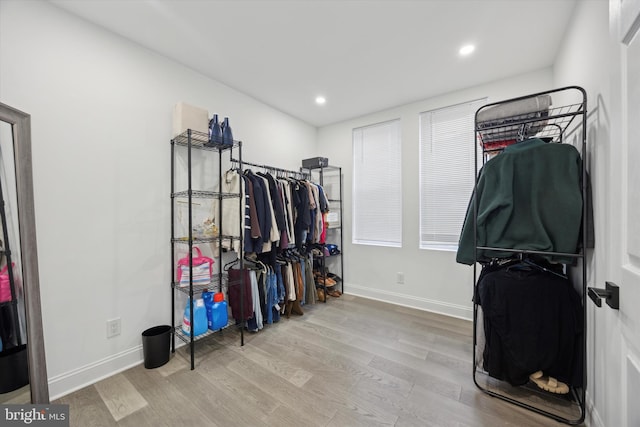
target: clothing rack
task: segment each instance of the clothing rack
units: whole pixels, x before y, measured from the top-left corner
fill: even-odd
[[[587,350],[586,346],[587,328],[586,308],[587,284],[586,252],[588,231],[588,194],[586,165],[587,153],[586,139],[587,131],[587,95],[583,88],[576,86],[569,86],[542,92],[485,105],[477,110],[475,122],[475,136],[473,145],[476,156],[476,178],[473,194],[477,194],[480,175],[480,165],[486,163],[491,156],[497,152],[501,152],[504,146],[495,146],[494,141],[516,143],[526,137],[543,139],[551,144],[566,142],[568,135],[581,131],[578,149],[582,158],[581,167],[582,222],[577,253],[556,252],[493,247],[478,244],[478,197],[474,197],[474,203],[468,208],[472,210],[475,256],[474,268],[473,341],[474,345],[473,358],[473,380],[477,387],[485,393],[566,424],[580,424],[584,421],[586,413],[587,362],[586,358]],[[582,338],[577,344],[581,347],[582,383],[580,387],[571,386],[568,395],[554,395],[527,384],[517,387],[503,387],[500,380],[489,377],[488,373],[478,368],[478,322],[484,322],[479,317],[478,262],[486,262],[487,253],[511,253],[507,257],[526,261],[530,256],[561,256],[566,259],[572,259],[577,266],[578,275],[576,282],[582,293],[580,297],[582,305]],[[525,114],[508,115],[487,121],[479,120],[479,113],[491,107],[496,107],[508,110],[519,102],[527,103],[541,96],[546,97],[556,93],[561,99],[574,99],[574,103]],[[481,145],[482,159],[478,157],[477,143]],[[573,129],[569,130],[574,119],[579,121]],[[527,129],[535,129],[527,135]]]
[[[267,171],[273,172],[277,174],[283,174],[300,179],[309,179],[310,175],[306,172],[290,170],[261,164],[253,163],[242,160],[242,162],[236,159],[232,158],[231,160],[232,164],[239,164],[251,166],[263,169]]]

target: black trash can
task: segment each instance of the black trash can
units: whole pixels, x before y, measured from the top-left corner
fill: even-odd
[[[144,367],[150,369],[159,367],[167,363],[170,357],[170,348],[171,326],[165,325],[151,327],[142,333],[142,337],[144,361]]]

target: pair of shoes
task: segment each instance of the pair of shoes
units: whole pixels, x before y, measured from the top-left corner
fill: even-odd
[[[543,371],[537,371],[529,376],[530,380],[534,382],[538,387],[544,390],[552,393],[561,394],[567,394],[569,391],[569,387],[564,383],[560,382],[556,379],[552,377],[548,376],[544,376]]]
[[[292,306],[291,313],[294,314],[299,315],[303,315],[304,313],[300,304],[300,301],[296,300],[294,301],[292,301]]]
[[[327,294],[330,296],[335,297],[339,297],[343,294],[338,290],[333,290],[331,291],[327,291]]]
[[[296,300],[292,301],[286,301],[285,306],[284,314],[286,318],[290,318],[291,314],[301,315],[305,314],[304,313],[300,304],[300,301]]]
[[[328,288],[330,287],[334,287],[336,284],[336,282],[331,279],[327,278],[326,281],[322,278],[318,278],[317,280],[316,278],[316,284],[321,286],[322,285],[323,285]]]
[[[332,279],[337,282],[341,282],[342,280],[339,276],[333,273],[328,272],[326,276]]]
[[[323,289],[319,288],[317,290],[317,297],[318,301],[323,302],[325,302],[325,294]]]
[[[332,287],[336,285],[337,283],[335,280],[329,277],[322,277],[324,276],[320,274],[316,274],[315,279],[316,283],[320,285],[324,285],[327,287]]]

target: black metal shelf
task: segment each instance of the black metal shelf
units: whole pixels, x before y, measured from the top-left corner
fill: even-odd
[[[582,103],[578,103],[559,107],[553,108],[543,114],[532,113],[507,117],[496,120],[481,121],[476,123],[476,130],[478,133],[480,142],[484,145],[504,141],[516,140],[523,132],[527,133],[527,127],[530,129],[535,128],[535,132],[532,131],[529,135],[531,137],[544,138],[550,138],[554,142],[562,142],[562,136],[567,130],[575,118],[582,113],[584,107]],[[485,105],[484,108],[499,104],[497,103]],[[498,151],[501,149],[493,150],[489,149],[488,151]]]
[[[321,258],[319,257],[326,258],[331,258],[339,256],[343,255],[341,254],[343,253],[339,253],[335,254],[325,255],[316,256],[316,258]]]
[[[227,154],[231,160],[236,147],[239,158],[238,170],[242,174],[242,141],[235,141],[231,144],[211,143],[207,133],[189,130],[171,139],[171,145],[171,270],[172,274],[171,293],[171,323],[173,330],[171,341],[171,350],[175,353],[175,340],[176,336],[190,346],[191,370],[195,369],[195,361],[194,342],[212,335],[216,332],[208,330],[204,333],[195,337],[182,333],[181,324],[176,325],[176,295],[183,294],[194,298],[204,290],[223,291],[225,282],[228,286],[228,275],[222,271],[222,253],[216,256],[215,267],[218,273],[212,275],[211,281],[205,285],[190,282],[188,286],[182,286],[175,282],[176,257],[178,249],[191,253],[195,245],[202,244],[208,244],[217,242],[220,249],[225,241],[239,241],[243,230],[243,224],[240,217],[238,223],[237,235],[215,234],[210,235],[194,234],[194,218],[193,203],[194,199],[218,200],[217,217],[222,219],[224,199],[236,199],[241,213],[244,201],[241,197],[240,192],[231,194],[223,191],[223,153]],[[192,178],[192,162],[194,158],[207,162],[211,170],[217,171],[218,176],[217,191],[194,190]],[[183,224],[188,231],[186,236],[176,236],[176,207],[177,203],[186,203],[188,211],[186,218],[187,224]],[[186,169],[180,172],[186,179],[186,188],[181,191],[176,191],[176,157],[186,154]],[[241,339],[241,344],[244,345],[243,320],[239,322]],[[216,156],[208,155],[204,157],[202,151],[216,152]],[[193,320],[194,315],[193,304],[188,312]],[[243,257],[240,252],[240,269],[243,264]],[[218,229],[218,231],[235,232],[234,230],[224,230]],[[182,147],[178,152],[176,147]]]
[[[221,277],[215,273],[212,278],[210,283],[206,284],[198,285],[188,285],[182,286],[175,282],[172,283],[172,287],[176,290],[181,292],[185,294],[185,295],[198,294],[205,290],[216,289],[220,287],[221,281]]]
[[[581,130],[581,154],[583,158],[581,175],[582,183],[581,191],[583,202],[581,234],[582,247],[587,240],[587,177],[585,165],[586,149],[586,138],[587,96],[583,88],[576,86],[570,86],[488,104],[480,108],[476,113],[474,149],[476,154],[476,178],[479,174],[479,151],[475,145],[479,143],[483,154],[483,162],[487,162],[487,155],[499,153],[507,146],[527,138],[539,138],[551,143],[562,143],[565,135],[573,132],[576,128]],[[587,291],[587,273],[584,247],[577,253],[572,253],[480,246],[475,242],[476,255],[479,250],[487,250],[507,252],[520,257],[530,255],[553,256],[577,260],[581,260],[581,278],[583,318],[582,357],[582,387],[569,386],[569,394],[560,396],[540,390],[529,385],[514,387],[492,377],[478,367],[477,353],[478,339],[478,316],[479,312],[477,290],[478,272],[474,263],[473,332],[473,382],[484,393],[566,424],[574,425],[583,423],[586,415],[586,410],[587,358],[586,340],[587,334],[586,301]],[[548,95],[561,92],[568,96],[575,95],[583,101],[532,113],[504,117],[478,122],[478,116],[481,110],[495,106],[512,103],[530,98]],[[473,208],[474,216],[477,217],[477,198]],[[474,220],[474,233],[477,239],[477,224]],[[578,121],[573,129],[569,129],[574,120]],[[474,195],[477,190],[478,180],[475,180]]]
[[[319,184],[324,187],[327,179],[334,181],[338,185],[339,197],[330,198],[325,187],[325,194],[329,203],[334,205],[335,210],[339,212],[339,225],[329,226],[326,230],[333,232],[332,236],[336,237],[335,233],[339,232],[339,242],[335,243],[339,245],[340,250],[343,250],[343,231],[342,227],[343,221],[343,208],[342,204],[343,196],[343,183],[342,168],[338,166],[325,165],[327,166],[315,166],[308,168],[302,167],[301,171],[308,171],[308,175],[311,176],[316,172],[319,179]],[[323,279],[319,282],[325,294],[325,304],[328,300],[326,282],[328,277],[327,273],[327,260],[337,259],[336,264],[340,265],[340,277],[344,278],[344,258],[341,253],[325,256],[325,248],[328,243],[323,243],[316,246],[321,252],[321,256],[314,256],[318,259],[323,275]],[[340,291],[344,294],[344,280],[340,280]],[[338,204],[337,209],[334,204]],[[318,286],[318,281],[315,285]]]
[[[241,143],[242,142],[234,140],[232,144],[223,144],[209,141],[209,134],[193,130],[188,130],[177,136],[172,141],[172,143],[178,146],[188,147],[190,144],[192,149],[195,149],[218,152],[240,147]]]

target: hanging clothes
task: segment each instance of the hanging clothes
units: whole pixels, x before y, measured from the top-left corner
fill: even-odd
[[[287,301],[292,301],[296,300],[296,288],[293,270],[292,263],[287,263],[284,270],[284,281],[286,289]]]
[[[263,328],[263,318],[261,306],[261,297],[257,279],[256,272],[250,269],[249,274],[249,278],[251,289],[252,303],[251,305],[253,313],[252,317],[248,320],[247,325],[247,329],[252,332],[257,332]]]
[[[238,322],[249,319],[253,316],[253,299],[250,273],[248,269],[230,269],[228,272],[229,279],[228,294],[229,305],[231,308],[233,318]],[[244,290],[239,284],[244,283]],[[243,294],[243,298],[241,298],[241,294]]]
[[[535,268],[528,264],[517,263],[506,267],[484,267],[478,282],[478,303],[482,308],[485,336],[486,340],[483,356],[483,368],[493,377],[507,381],[514,386],[527,383],[530,375],[539,370],[565,383],[577,387],[582,387],[582,341],[583,325],[582,306],[580,298],[567,279]],[[555,267],[546,265],[550,270]]]
[[[310,211],[310,207],[309,192],[307,187],[302,183],[300,182],[295,185],[295,190],[296,202],[295,207],[296,211],[295,234],[296,246],[300,249],[306,244],[308,232],[312,222]]]
[[[306,304],[315,304],[317,300],[317,294],[315,286],[315,279],[313,273],[312,262],[311,257],[307,256],[304,261],[305,269],[305,278],[306,276],[305,285],[305,300],[304,298]]]
[[[267,306],[266,314],[266,318],[265,323],[270,324],[280,321],[280,316],[278,300],[278,294],[277,281],[275,272],[272,268],[268,268],[266,275],[266,308]]]
[[[285,204],[286,222],[287,228],[288,246],[281,246],[281,248],[285,248],[295,246],[296,242],[295,230],[294,205],[292,197],[292,184],[289,180],[285,179],[280,179],[279,181],[281,185],[283,195],[283,199]]]
[[[248,176],[244,175],[243,178],[245,185],[245,192],[246,196],[245,201],[245,224],[244,247],[244,253],[255,253],[261,251],[263,241],[258,214],[258,207],[256,203],[256,197],[252,180]]]
[[[214,223],[219,226],[219,233],[224,236],[234,236],[238,235],[239,228],[238,219],[240,216],[240,206],[237,199],[233,198],[222,198],[222,217],[220,218],[219,202],[216,198],[213,203],[212,212]],[[245,200],[245,196],[244,185],[241,185],[242,178],[236,169],[230,169],[224,173],[222,184],[222,192],[229,194],[240,194],[241,200]],[[232,250],[238,253],[244,237],[240,236],[240,240],[236,240],[223,237],[222,242],[222,250]],[[214,242],[217,246],[218,241]]]
[[[261,176],[267,180],[272,204],[274,213],[274,217],[278,232],[283,232],[285,229],[285,220],[284,211],[280,195],[277,184],[275,178],[271,174],[267,173],[266,174],[258,173],[259,176]]]
[[[257,224],[259,227],[261,239],[254,244],[255,253],[261,253],[266,242],[271,242],[272,216],[268,191],[265,187],[265,183],[262,178],[255,176],[249,169],[244,173],[251,181],[253,185],[254,201],[255,201],[257,217]],[[254,225],[252,222],[252,230]]]
[[[582,220],[581,167],[581,158],[576,148],[569,144],[545,143],[542,139],[534,138],[507,147],[502,153],[488,161],[481,170],[475,194],[471,198],[461,234],[456,260],[460,263],[471,265],[476,261],[476,253],[474,237],[474,223],[477,222],[477,246],[500,247],[513,249],[577,253]],[[496,251],[479,250],[477,260],[486,263],[492,258],[508,257],[512,253]],[[572,263],[574,258],[550,257],[546,258],[556,262]],[[474,221],[474,204],[477,198],[477,220]]]

